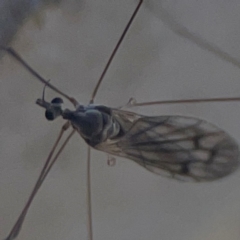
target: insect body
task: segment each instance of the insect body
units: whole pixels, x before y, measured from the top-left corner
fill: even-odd
[[[87,144],[91,147],[109,154],[130,159],[147,169],[157,174],[162,174],[179,179],[201,181],[211,181],[226,176],[234,171],[238,167],[239,161],[239,149],[236,141],[225,132],[212,124],[196,118],[179,116],[164,116],[150,117],[119,109],[110,108],[105,106],[93,104],[96,95],[103,79],[128,29],[142,4],[143,0],[140,0],[108,61],[95,87],[91,97],[90,104],[86,106],[79,105],[77,101],[50,83],[39,74],[24,61],[18,53],[11,48],[0,46],[0,50],[3,50],[13,57],[35,77],[39,81],[54,91],[67,99],[75,106],[75,110],[64,110],[60,107],[63,102],[60,98],[56,98],[50,103],[44,100],[44,97],[37,100],[37,104],[46,109],[45,115],[48,120],[53,120],[59,116],[69,121],[62,128],[47,158],[36,183],[25,205],[13,227],[5,240],[12,240],[17,238],[29,208],[33,200],[49,172],[74,132],[77,131],[83,138]],[[142,106],[158,104],[210,102],[239,101],[240,98],[214,98],[210,99],[191,99],[167,101],[159,101],[148,103],[135,104],[135,106]],[[93,239],[92,221],[90,171],[90,151],[88,151],[87,174],[87,191],[88,225],[88,230],[89,240]],[[70,122],[74,129],[63,142],[58,151],[56,150],[65,130]],[[228,62],[237,63],[231,59],[227,58]],[[223,53],[225,60],[227,56]],[[214,53],[219,52],[214,49]]]
[[[72,125],[84,139],[87,144],[96,149],[113,155],[127,158],[132,160],[149,170],[158,174],[164,174],[179,179],[201,181],[211,181],[225,176],[233,172],[238,166],[239,151],[237,143],[225,132],[212,124],[196,118],[177,116],[167,116],[149,117],[117,109],[112,109],[105,106],[91,104],[87,106],[80,105],[73,111],[67,109],[62,111],[60,104],[64,102],[59,98],[54,98],[50,104],[43,99],[37,99],[37,104],[46,109],[46,118],[51,121],[60,115],[65,119],[70,121]]]

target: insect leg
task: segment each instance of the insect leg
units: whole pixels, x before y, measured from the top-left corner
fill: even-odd
[[[221,59],[232,64],[232,65],[236,66],[240,69],[240,60],[231,56],[231,55],[226,52],[222,50],[217,46],[209,42],[190,31],[185,27],[180,24],[164,9],[161,3],[161,1],[159,1],[160,7],[160,13],[158,16],[165,25],[176,34],[192,42],[202,49],[210,52]]]
[[[26,69],[38,80],[44,84],[46,86],[47,86],[54,91],[58,93],[67,99],[76,107],[78,104],[77,100],[76,100],[72,97],[71,97],[64,93],[49,82],[50,81],[45,79],[38,73],[24,60],[23,59],[15,50],[11,48],[7,48],[2,46],[0,46],[0,49],[7,52],[10,55],[15,59]]]
[[[165,104],[171,104],[196,103],[219,102],[229,102],[240,101],[240,97],[233,97],[231,98],[214,98],[196,99],[189,99],[175,100],[171,100],[157,101],[147,102],[137,103],[137,102],[127,105],[127,107],[134,107],[145,106]]]
[[[120,109],[134,107],[137,102],[136,99],[131,97],[127,103],[127,104],[120,106],[117,108]]]
[[[25,206],[24,207],[17,220],[10,232],[8,236],[5,240],[12,240],[16,238],[19,234],[23,223],[29,208],[33,200],[42,184],[47,176],[49,172],[61,153],[72,136],[76,130],[72,130],[72,131],[65,140],[54,157],[53,156],[54,153],[64,133],[68,128],[70,123],[66,122],[68,123],[64,124],[52,148],[48,156],[39,176],[33,189]]]
[[[218,47],[211,43],[203,39],[190,31],[185,27],[180,24],[164,9],[160,0],[159,5],[160,3],[160,12],[159,17],[161,20],[168,28],[181,37],[185,38],[194,43],[199,47],[210,52],[225,61],[230,63],[239,68],[240,68],[240,60],[231,56],[231,55],[226,52],[225,52]],[[176,104],[189,103],[224,102],[229,102],[240,101],[240,97],[234,97],[230,98],[229,97],[225,98],[217,98],[195,99],[191,99],[171,100],[157,101],[137,103],[138,102],[131,102],[131,98],[128,103],[125,107],[135,107],[155,105],[162,104]]]
[[[15,239],[18,235],[21,229],[24,219],[31,204],[36,194],[47,175],[63,149],[74,132],[74,129],[69,136],[65,141],[60,149],[56,155],[51,161],[52,156],[62,136],[64,129],[64,127],[59,135],[59,136],[52,150],[49,155],[43,168],[38,179],[30,196],[27,203],[21,213],[17,221],[13,227],[11,231],[6,240],[11,240]],[[39,74],[28,64],[23,59],[14,49],[1,46],[0,45],[0,49],[6,52],[13,57],[26,69],[35,77],[42,83],[58,93],[68,99],[74,106],[78,106],[78,102],[73,98],[64,93],[57,88],[51,84],[46,80]],[[143,1],[144,0],[139,0],[139,4],[138,4],[127,25],[116,46],[109,59],[107,64],[100,77],[94,90],[91,98],[90,103],[93,103],[98,90],[103,79],[114,57],[128,30],[140,7]],[[87,181],[87,186],[88,192],[87,196],[89,224],[88,223],[89,231],[89,239],[91,240],[93,238],[92,233],[92,219],[91,196],[91,187],[90,164],[90,148],[88,148]]]
[[[106,73],[109,68],[109,67],[121,44],[132,23],[138,12],[143,2],[143,0],[139,0],[139,2],[131,17],[124,30],[122,34],[111,55],[100,77],[95,87],[91,97],[90,103],[94,103],[94,100],[98,91],[99,88]]]
[[[87,201],[87,209],[88,215],[87,213],[88,221],[88,238],[89,240],[93,240],[92,220],[92,207],[91,190],[91,150],[89,146],[88,146],[87,163],[87,173],[86,177],[87,193],[86,199]]]
[[[94,100],[101,84],[106,73],[109,68],[112,61],[122,42],[124,38],[139,10],[143,2],[143,0],[139,0],[139,2],[132,15],[123,32],[112,53],[111,54],[109,59],[95,87],[91,96],[90,103],[94,103]],[[91,159],[90,157],[91,151],[90,147],[88,147],[87,166],[87,193],[87,201],[88,207],[87,205],[88,211],[88,229],[89,239],[91,240],[93,239],[92,222],[92,215],[91,196]]]

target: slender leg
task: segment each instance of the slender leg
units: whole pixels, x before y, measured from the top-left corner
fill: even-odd
[[[92,94],[90,101],[90,103],[94,103],[94,100],[101,84],[104,77],[110,65],[124,38],[137,13],[141,6],[143,2],[143,0],[139,0],[139,2],[132,15],[120,38],[113,51],[96,85]],[[88,148],[87,167],[87,201],[88,207],[87,205],[88,211],[88,226],[89,240],[93,240],[92,221],[92,210],[91,191],[91,165],[90,158],[91,150],[89,146]]]
[[[74,129],[68,136],[62,145],[53,159],[52,158],[58,144],[63,135],[63,134],[67,129],[69,127],[69,123],[67,122],[62,128],[57,138],[55,143],[52,148],[44,165],[33,189],[26,204],[23,209],[16,222],[10,232],[8,236],[5,240],[12,240],[16,238],[18,236],[25,218],[25,217],[32,202],[43,182],[51,169],[53,165],[56,161],[70,139],[75,131]]]
[[[194,43],[199,47],[204,50],[206,50],[210,52],[221,59],[232,64],[237,67],[240,68],[240,60],[231,56],[231,55],[226,52],[222,50],[217,46],[211,43],[210,43],[199,36],[190,31],[185,27],[180,24],[163,8],[162,4],[160,4],[160,13],[158,16],[164,24],[166,24],[168,28],[181,37],[185,38]],[[158,1],[161,2],[161,0]]]
[[[35,78],[41,82],[46,86],[47,86],[54,91],[58,93],[67,99],[76,107],[78,104],[78,103],[74,98],[69,96],[61,91],[49,82],[50,81],[45,79],[38,73],[25,61],[23,59],[15,50],[11,48],[7,48],[2,46],[0,46],[0,50],[1,50],[5,51],[21,64],[24,68],[28,70]]]
[[[64,125],[46,161],[37,181],[31,194],[17,221],[16,222],[7,238],[4,240],[11,240],[15,239],[18,235],[21,229],[24,219],[31,204],[37,192],[41,186],[47,175],[60,154],[75,131],[74,129],[66,139],[53,159],[51,159],[57,146],[63,134],[67,127],[67,125]],[[25,62],[15,50],[11,48],[6,48],[0,45],[0,50],[6,51],[10,55],[13,57],[38,80],[53,90],[66,98],[76,107],[78,103],[74,98],[70,97],[51,84],[46,80]],[[90,103],[93,103],[96,95],[103,79],[112,61],[128,30],[143,2],[143,0],[139,0],[139,2],[120,38],[108,61],[95,87],[91,98]],[[87,171],[87,187],[88,191],[87,195],[88,211],[89,239],[93,240],[92,221],[91,191],[90,156],[90,147],[88,148]]]
[[[87,201],[88,223],[88,238],[89,240],[93,240],[92,220],[92,208],[91,191],[91,150],[89,146],[88,147],[87,164],[87,177],[86,181],[87,183]]]
[[[100,77],[95,87],[91,98],[90,103],[94,103],[94,100],[101,84],[104,77],[111,64],[113,59],[117,52],[125,36],[129,29],[141,6],[143,2],[143,0],[139,0],[139,2],[129,21],[122,34],[111,55]]]
[[[215,98],[197,99],[191,99],[175,100],[157,101],[150,102],[134,103],[128,106],[129,107],[134,107],[145,106],[165,104],[172,104],[195,103],[199,103],[216,102],[227,102],[240,101],[240,97],[235,97],[231,98]]]
[[[128,103],[122,106],[118,107],[118,109],[127,108],[134,107],[135,106],[137,102],[135,98],[130,98],[128,102],[126,102]]]

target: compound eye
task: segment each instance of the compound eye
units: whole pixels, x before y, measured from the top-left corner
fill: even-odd
[[[53,99],[52,99],[51,103],[56,104],[62,104],[63,102],[63,100],[61,98],[57,97]]]

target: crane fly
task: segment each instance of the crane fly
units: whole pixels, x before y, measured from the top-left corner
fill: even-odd
[[[94,104],[94,100],[104,77],[119,47],[142,4],[143,0],[140,0],[107,63],[97,83],[87,106],[79,104],[77,100],[63,92],[41,76],[27,63],[23,59],[13,48],[1,47],[1,49],[9,54],[31,73],[35,78],[44,84],[43,96],[36,101],[37,105],[45,109],[45,116],[47,120],[52,121],[59,117],[61,117],[66,120],[52,149],[48,156],[32,192],[18,219],[5,240],[12,240],[17,238],[29,208],[35,196],[55,162],[74,133],[77,132],[84,140],[88,146],[88,193],[89,239],[93,239],[92,232],[90,180],[90,148],[105,152],[112,156],[121,157],[129,159],[153,173],[170,177],[179,180],[202,182],[217,180],[230,174],[236,170],[239,164],[239,148],[237,143],[228,133],[211,123],[194,117],[176,116],[146,116],[118,108],[112,108],[102,105],[98,105]],[[163,104],[196,103],[201,102],[210,102],[239,101],[239,98],[212,98],[210,99],[188,99],[176,101],[159,101],[143,103],[138,103],[131,101],[124,107],[145,106]],[[44,95],[45,87],[48,87],[72,103],[75,110],[66,109],[62,109],[63,99],[58,96],[51,101],[46,100]],[[60,140],[70,126],[72,129],[61,146],[56,150]]]

